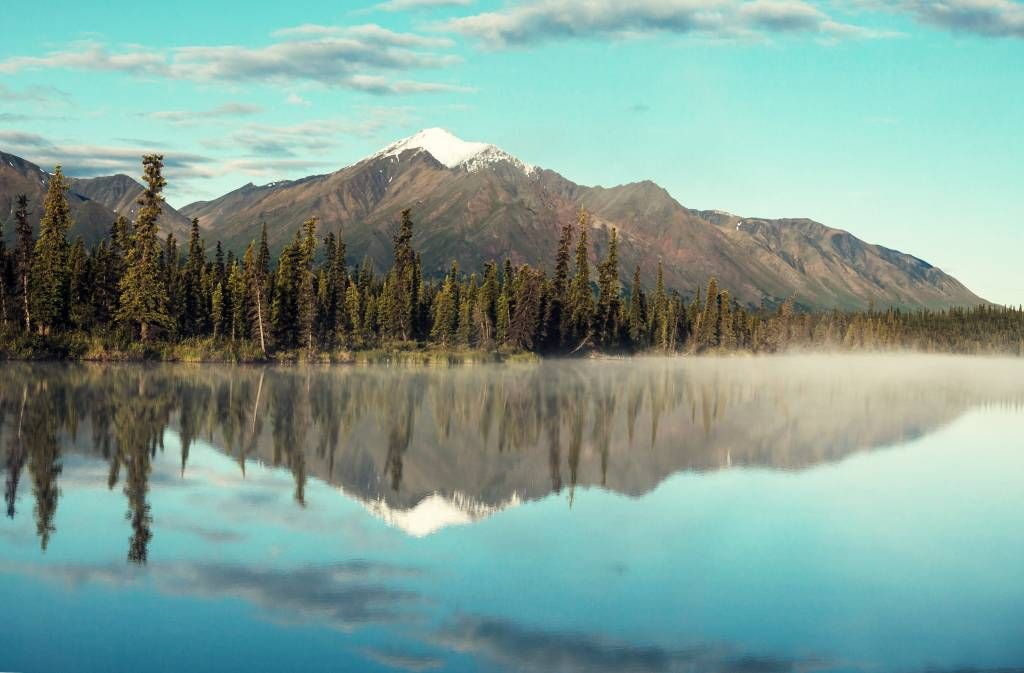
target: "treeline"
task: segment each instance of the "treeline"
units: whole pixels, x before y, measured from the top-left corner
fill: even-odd
[[[16,200],[14,249],[8,250],[0,237],[0,322],[7,354],[32,354],[33,349],[73,336],[104,349],[106,344],[211,344],[228,349],[234,359],[260,359],[283,354],[318,354],[376,349],[478,350],[556,354],[587,352],[777,352],[795,348],[864,349],[908,348],[933,351],[1024,353],[1024,311],[986,306],[944,311],[797,312],[789,299],[772,312],[751,311],[735,302],[713,279],[689,298],[665,287],[660,260],[653,291],[643,288],[637,267],[630,288],[621,287],[617,232],[612,229],[606,256],[592,270],[588,242],[589,219],[585,211],[562,227],[551,274],[528,265],[487,263],[479,273],[468,273],[453,265],[442,281],[424,279],[421,256],[411,247],[413,224],[409,210],[403,211],[390,269],[379,275],[370,260],[349,269],[344,239],[331,231],[320,237],[316,218],[307,220],[277,258],[271,258],[265,226],[259,242],[253,241],[240,259],[217,243],[211,256],[195,220],[185,250],[172,234],[160,240],[156,224],[163,206],[162,155],[143,157],[145,187],[134,223],[119,216],[105,239],[91,249],[66,237],[72,223],[66,195],[69,186],[58,165],[50,181],[37,238],[29,223],[29,203],[23,195]]]

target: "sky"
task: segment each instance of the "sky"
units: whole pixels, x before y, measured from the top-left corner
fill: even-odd
[[[421,128],[443,126],[466,140],[492,142],[531,164],[550,168],[581,184],[605,186],[654,179],[686,207],[724,210],[748,217],[807,217],[923,258],[957,277],[975,292],[996,303],[1024,304],[1024,275],[1019,266],[1024,234],[1024,3],[1017,0],[411,0],[288,3],[181,0],[164,4],[55,2],[7,4],[0,53],[0,148],[48,167],[60,162],[71,175],[140,174],[139,156],[155,150],[166,154],[169,203],[178,207],[240,187],[338,170]]]

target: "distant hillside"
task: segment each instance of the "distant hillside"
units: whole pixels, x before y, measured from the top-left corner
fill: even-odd
[[[143,190],[142,185],[126,175],[117,175],[83,179],[70,177],[71,188],[68,197],[75,222],[70,234],[71,238],[81,237],[90,246],[105,237],[118,212],[133,220],[137,207],[136,200]],[[4,236],[9,239],[13,236],[13,215],[15,198],[19,194],[26,193],[30,201],[30,218],[34,227],[38,228],[44,196],[51,176],[38,166],[18,156],[0,152],[0,222],[4,222]],[[166,204],[158,224],[164,233],[171,231],[180,239],[189,235],[190,220]]]
[[[584,206],[592,215],[594,260],[605,253],[610,227],[619,228],[622,280],[628,282],[638,264],[645,284],[653,283],[658,258],[663,260],[667,285],[689,295],[713,275],[744,304],[772,306],[791,296],[804,307],[860,309],[869,305],[935,308],[983,303],[982,299],[946,273],[910,255],[862,241],[851,234],[808,220],[771,220],[744,218],[721,212],[688,210],[657,184],[647,181],[608,188],[579,186],[555,172],[531,166],[491,145],[465,142],[440,129],[428,129],[334,173],[258,186],[250,184],[211,201],[193,203],[180,210],[186,217],[197,217],[208,238],[223,240],[228,248],[239,251],[259,236],[261,224],[267,223],[270,242],[275,251],[286,245],[306,217],[319,216],[322,231],[342,231],[353,263],[369,255],[380,268],[390,265],[391,243],[401,209],[411,206],[416,224],[414,244],[423,254],[425,272],[437,277],[455,260],[463,269],[478,270],[485,261],[506,259],[550,268],[560,226]]]

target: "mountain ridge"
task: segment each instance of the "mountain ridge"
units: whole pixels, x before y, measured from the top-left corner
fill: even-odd
[[[144,189],[139,182],[124,174],[88,178],[66,176],[70,185],[68,201],[75,221],[68,236],[73,239],[80,236],[87,245],[94,245],[107,236],[118,214],[134,220],[138,206],[136,202]],[[42,213],[42,205],[51,174],[32,162],[18,156],[0,150],[0,220],[4,225],[4,236],[9,239],[14,235],[13,216],[15,198],[19,193],[29,196],[30,221],[37,232]],[[164,234],[172,231],[179,240],[186,240],[190,230],[190,220],[166,203],[157,224]]]
[[[619,233],[620,280],[628,286],[637,267],[645,286],[654,285],[658,259],[664,263],[665,285],[690,297],[713,276],[746,306],[774,308],[790,297],[800,308],[861,310],[872,305],[934,309],[987,303],[959,281],[914,255],[866,242],[847,232],[804,218],[773,219],[741,216],[718,210],[689,210],[658,183],[648,179],[609,187],[579,185],[555,171],[527,163],[492,144],[463,141],[444,129],[432,128],[397,141],[334,172],[256,185],[250,182],[215,199],[193,202],[177,210],[168,206],[161,225],[185,240],[190,219],[196,217],[205,236],[238,253],[258,237],[265,222],[272,253],[285,247],[306,218],[318,217],[321,232],[337,231],[347,240],[350,264],[368,257],[379,270],[391,264],[392,241],[402,209],[412,208],[415,224],[413,244],[422,254],[424,275],[440,278],[455,261],[466,271],[479,271],[487,261],[526,263],[550,271],[561,227],[583,208],[591,215],[591,259],[596,262],[606,253],[612,227]],[[130,217],[138,183],[126,175],[71,180],[78,232],[89,244],[105,235],[113,211],[127,209]],[[14,156],[0,153],[0,209],[10,210],[14,191],[4,180],[5,167]],[[45,186],[45,173],[27,161],[25,185],[37,179],[36,193]]]

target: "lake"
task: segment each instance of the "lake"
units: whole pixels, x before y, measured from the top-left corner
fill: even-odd
[[[1024,360],[930,356],[808,356],[567,361],[446,368],[0,364],[0,437],[7,515],[0,523],[0,599],[9,613],[0,635],[0,671],[441,671],[782,673],[787,671],[944,672],[1024,671]]]

